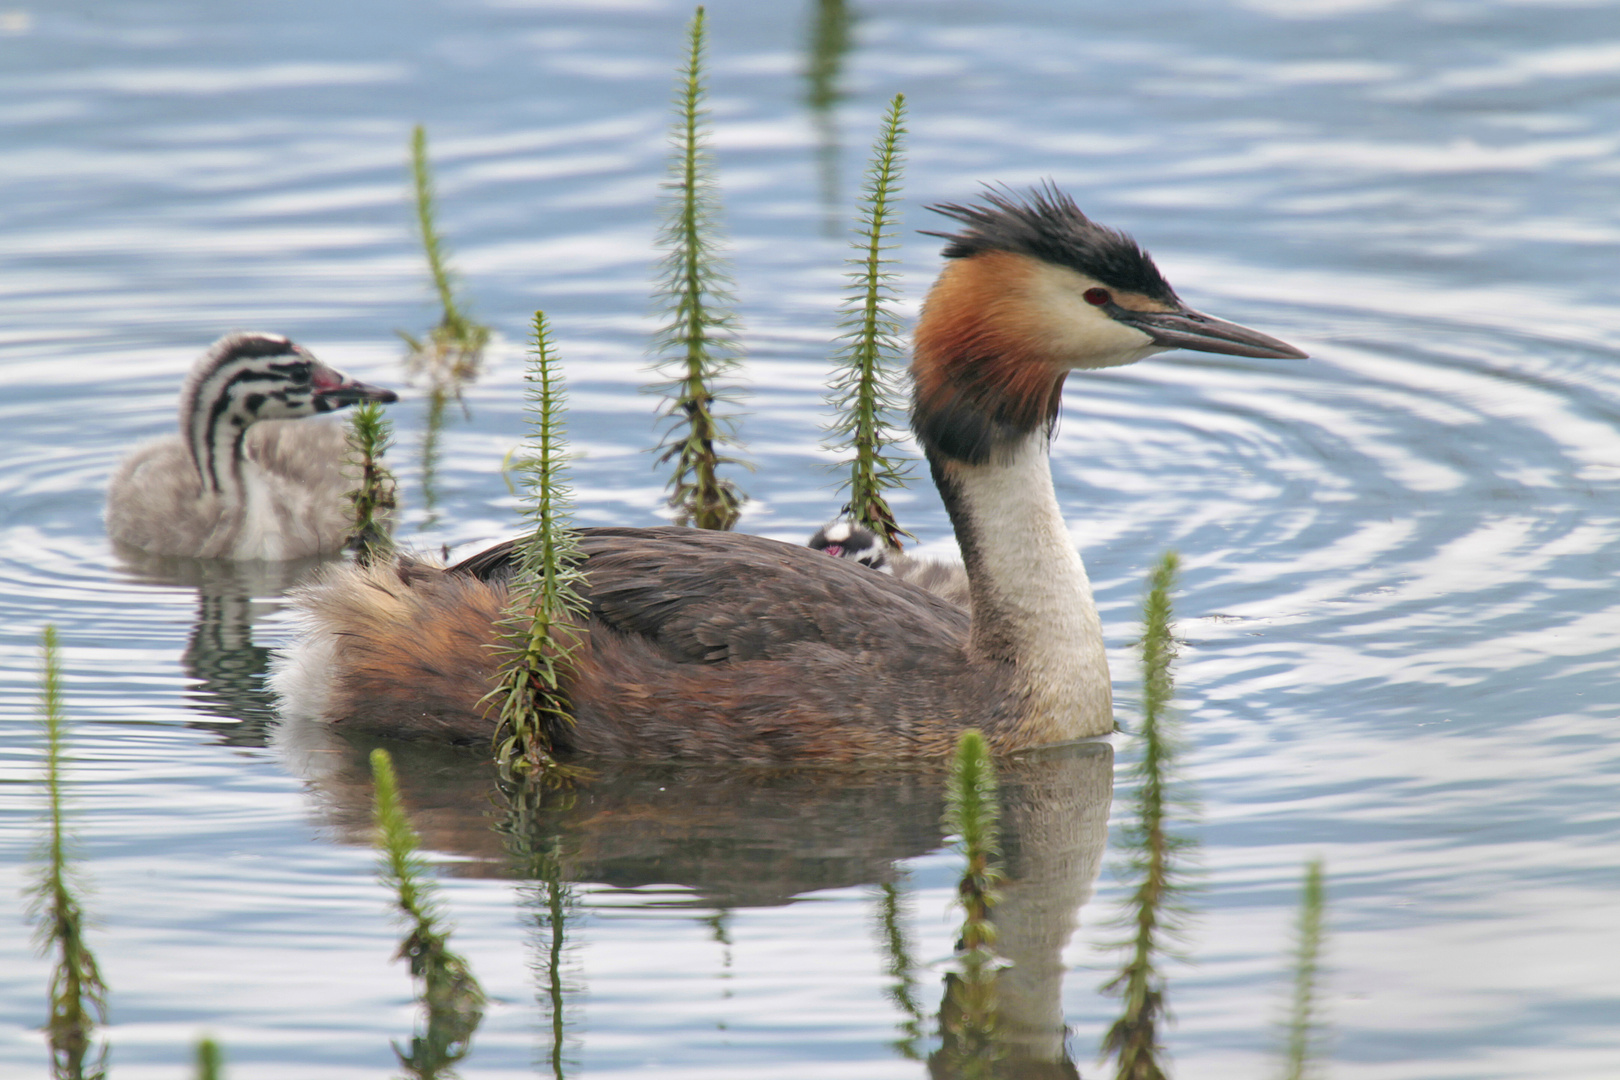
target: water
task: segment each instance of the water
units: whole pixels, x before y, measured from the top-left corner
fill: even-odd
[[[1272,1071],[1297,885],[1307,857],[1327,861],[1333,1075],[1358,1078],[1612,1077],[1620,1060],[1616,749],[1620,455],[1620,310],[1613,293],[1620,34],[1607,4],[1493,2],[859,4],[829,115],[806,109],[810,8],[712,4],[714,117],[752,378],[748,530],[800,541],[837,508],[819,450],[823,364],[845,249],[827,225],[844,219],[883,102],[903,90],[913,106],[906,227],[932,228],[923,204],[971,196],[979,182],[1055,179],[1101,220],[1136,233],[1190,303],[1297,343],[1314,357],[1298,364],[1171,355],[1071,381],[1053,460],[1059,494],[1099,592],[1123,717],[1135,698],[1131,643],[1142,575],[1161,548],[1183,552],[1181,689],[1205,867],[1189,964],[1170,969],[1177,1076],[1251,1077]],[[45,621],[61,628],[76,746],[70,778],[102,965],[112,989],[115,1076],[175,1076],[203,1031],[225,1043],[232,1077],[380,1077],[413,1024],[409,984],[359,830],[358,758],[268,750],[262,651],[288,639],[284,575],[127,564],[111,553],[98,520],[106,476],[131,443],[169,430],[179,377],[203,345],[230,327],[284,331],[369,382],[400,382],[396,327],[419,333],[435,318],[405,199],[409,125],[428,125],[447,233],[474,310],[503,336],[442,441],[436,524],[418,498],[406,530],[429,549],[506,535],[514,517],[498,462],[521,439],[521,339],[534,306],[551,312],[572,387],[582,521],[656,522],[661,498],[642,368],[665,110],[685,9],[670,5],[59,3],[0,12],[0,292],[0,630],[1,894],[15,898],[36,834],[35,642]],[[939,850],[933,785],[916,776],[764,781],[657,771],[623,776],[567,834],[581,841],[563,974],[568,1075],[922,1076],[891,1044],[907,1017],[887,996],[878,884],[901,881],[927,1031],[951,945],[954,857]],[[503,809],[476,762],[425,757],[402,764],[463,950],[494,1000],[463,1074],[522,1077],[550,1071],[549,990],[535,979],[537,884],[514,882]],[[1119,888],[1105,872],[1045,993],[1087,1075],[1116,1003],[1099,995]],[[45,965],[30,952],[16,899],[1,906],[0,1072],[42,1076]],[[394,410],[404,483],[419,490],[424,394]],[[1091,863],[1068,861],[1067,892],[1048,904],[1039,956],[1053,956]],[[939,501],[919,488],[898,509],[931,550],[949,550]],[[934,241],[912,236],[902,256],[912,306],[937,267]]]

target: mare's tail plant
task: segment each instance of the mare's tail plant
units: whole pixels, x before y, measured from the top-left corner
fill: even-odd
[[[719,195],[709,151],[704,63],[705,11],[699,6],[689,26],[687,58],[677,77],[667,218],[658,239],[665,251],[657,297],[667,323],[654,339],[655,368],[665,381],[647,388],[667,398],[661,414],[668,422],[658,463],[675,462],[668,502],[680,523],[708,529],[730,529],[739,518],[744,497],[732,481],[720,476],[722,466],[747,464],[724,449],[739,446],[732,418],[715,413],[715,404],[734,400],[735,390],[719,383],[737,367],[737,325],[729,309],[731,284],[718,250]]]
[[[396,486],[392,474],[381,462],[391,443],[391,426],[378,402],[364,402],[354,407],[347,435],[351,462],[359,469],[359,487],[348,495],[354,506],[354,527],[347,543],[361,566],[392,557],[394,547],[389,531],[388,516],[396,507]]]
[[[1316,1066],[1324,1037],[1319,1005],[1317,1000],[1326,902],[1322,859],[1309,861],[1306,867],[1296,932],[1297,936],[1294,960],[1294,986],[1288,1015],[1284,1028],[1284,1080],[1307,1080],[1318,1073]]]
[[[892,1045],[900,1055],[908,1060],[920,1060],[919,1044],[923,1035],[923,1013],[917,997],[916,965],[906,930],[907,915],[906,892],[903,882],[882,884],[877,924],[886,960],[885,972],[892,981],[885,994],[900,1011],[903,1017],[898,1024],[900,1036]]]
[[[942,1053],[953,1070],[950,1074],[966,1077],[991,1076],[999,1050],[995,1038],[998,1022],[996,985],[999,962],[993,950],[997,935],[991,916],[1004,878],[998,864],[1000,806],[995,768],[981,733],[971,728],[960,735],[948,783],[944,826],[966,861],[958,886],[958,902],[965,913],[957,942],[958,970],[948,977],[946,999],[941,1008]]]
[[[402,1067],[415,1079],[453,1077],[450,1068],[470,1051],[472,1037],[482,1019],[486,997],[464,959],[449,949],[449,930],[440,928],[440,914],[427,868],[418,853],[419,842],[403,807],[391,759],[386,750],[376,749],[369,756],[375,791],[376,846],[380,854],[379,876],[395,895],[397,908],[409,926],[395,959],[407,959],[425,1014],[425,1026],[412,1037],[409,1051],[393,1046]]]
[[[500,681],[486,700],[497,709],[496,751],[503,766],[547,771],[559,777],[567,774],[553,755],[551,732],[557,725],[573,722],[562,686],[580,642],[586,607],[578,592],[584,581],[576,535],[571,525],[571,489],[568,482],[565,429],[566,392],[543,312],[534,313],[532,359],[526,375],[531,453],[519,463],[532,531],[522,545],[519,567],[511,585]]]
[[[224,1076],[222,1051],[217,1042],[208,1038],[199,1039],[196,1048],[196,1080],[223,1080]]]
[[[1142,723],[1135,742],[1138,759],[1130,771],[1136,785],[1132,817],[1122,829],[1122,846],[1128,857],[1120,875],[1133,889],[1118,923],[1132,934],[1116,946],[1128,954],[1118,974],[1102,989],[1123,999],[1121,1015],[1103,1038],[1102,1055],[1117,1057],[1117,1080],[1162,1080],[1167,1075],[1158,1038],[1159,1023],[1167,1017],[1164,977],[1158,965],[1184,924],[1186,912],[1179,900],[1184,888],[1179,881],[1192,841],[1172,832],[1176,807],[1191,808],[1176,789],[1175,770],[1179,748],[1177,725],[1167,706],[1173,695],[1172,663],[1175,655],[1171,596],[1180,561],[1174,552],[1166,552],[1152,572],[1145,602],[1142,641]]]
[[[842,96],[840,77],[846,55],[852,43],[852,17],[847,0],[816,0],[808,37],[806,71],[807,88],[805,100],[817,133],[821,196],[825,212],[828,236],[837,235],[837,205],[839,190],[839,151],[835,109]]]
[[[403,331],[397,331],[410,349],[406,368],[411,375],[426,373],[438,392],[450,391],[459,397],[460,386],[477,375],[490,334],[489,328],[471,319],[458,303],[445,245],[437,229],[434,183],[428,156],[425,128],[419,124],[413,128],[411,152],[415,210],[418,228],[434,289],[440,302],[442,313],[440,322],[431,329],[423,341]]]
[[[61,680],[57,633],[52,625],[43,631],[41,723],[47,740],[44,781],[47,800],[49,828],[45,843],[45,859],[32,893],[31,916],[37,921],[37,940],[42,952],[55,952],[56,958],[49,989],[49,1016],[45,1029],[51,1052],[53,1080],[88,1080],[105,1077],[106,1046],[93,1055],[95,1024],[106,1021],[106,988],[93,955],[84,937],[85,917],[69,864],[70,838],[65,827],[62,769],[66,738],[66,723],[61,700]]]
[[[830,384],[828,400],[837,418],[828,431],[837,441],[832,448],[850,451],[849,477],[841,486],[850,493],[843,511],[853,522],[874,532],[890,546],[898,548],[903,534],[884,496],[884,490],[903,485],[909,469],[891,454],[897,440],[893,432],[900,396],[895,365],[900,353],[901,320],[896,312],[895,260],[884,253],[896,250],[905,108],[904,95],[895,95],[886,114],[865,179],[850,271],[851,289],[842,309],[844,332],[835,359],[839,367]]]

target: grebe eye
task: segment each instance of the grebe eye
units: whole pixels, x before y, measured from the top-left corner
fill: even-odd
[[[1108,305],[1112,302],[1111,294],[1106,288],[1094,287],[1084,291],[1083,298],[1091,305],[1100,307]]]

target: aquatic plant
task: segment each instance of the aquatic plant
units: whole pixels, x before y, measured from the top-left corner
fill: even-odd
[[[882,883],[880,887],[877,926],[885,958],[885,973],[892,981],[884,993],[903,1015],[898,1025],[900,1036],[892,1045],[901,1056],[909,1060],[920,1060],[922,1056],[919,1047],[922,1036],[923,1014],[917,995],[916,967],[906,929],[908,915],[904,883]]]
[[[66,721],[62,703],[58,637],[54,626],[46,626],[42,634],[41,723],[46,739],[44,782],[47,803],[48,831],[44,845],[44,858],[37,882],[31,888],[30,916],[36,923],[36,940],[42,953],[56,953],[49,989],[49,1015],[45,1028],[50,1049],[53,1080],[99,1080],[106,1075],[107,1046],[94,1053],[94,1034],[97,1023],[107,1022],[106,989],[94,956],[84,936],[85,917],[70,861],[71,838],[66,827],[62,772],[66,743]]]
[[[886,489],[903,486],[910,467],[887,452],[898,442],[894,432],[901,396],[895,364],[901,353],[901,321],[896,311],[895,260],[884,253],[897,249],[898,203],[901,185],[905,106],[904,94],[896,94],[887,110],[865,179],[849,277],[852,288],[842,308],[844,332],[835,358],[838,368],[829,385],[828,401],[837,418],[827,431],[838,440],[829,448],[853,451],[847,462],[850,477],[839,488],[850,493],[842,513],[897,548],[903,534],[883,494]]]
[[[1323,861],[1318,857],[1306,864],[1297,924],[1294,958],[1294,978],[1291,1002],[1284,1028],[1284,1080],[1305,1080],[1317,1074],[1317,1062],[1325,1037],[1324,1028],[1317,999],[1326,904]]]
[[[1175,776],[1179,749],[1178,724],[1168,708],[1174,689],[1171,667],[1175,656],[1172,595],[1180,559],[1168,551],[1151,572],[1144,608],[1142,640],[1142,725],[1134,741],[1137,758],[1129,773],[1135,784],[1131,815],[1121,830],[1121,846],[1127,857],[1119,876],[1133,886],[1118,924],[1132,933],[1113,947],[1128,952],[1123,966],[1103,990],[1122,998],[1122,1013],[1104,1037],[1101,1056],[1117,1058],[1117,1080],[1162,1080],[1166,1075],[1158,1033],[1160,1021],[1168,1018],[1160,961],[1184,926],[1186,911],[1182,903],[1184,865],[1195,842],[1172,831],[1178,807],[1191,816],[1192,804],[1179,789]]]
[[[397,908],[409,925],[395,958],[407,960],[426,1019],[425,1027],[413,1036],[408,1051],[394,1045],[396,1056],[410,1076],[424,1079],[452,1077],[451,1067],[470,1051],[472,1037],[482,1019],[486,997],[464,959],[449,949],[450,930],[440,928],[440,913],[426,865],[418,854],[419,840],[403,807],[391,758],[386,750],[376,749],[369,755],[374,787],[375,844],[380,855],[379,878],[394,892]]]
[[[737,322],[729,310],[732,285],[719,254],[719,195],[710,154],[704,65],[705,11],[700,5],[688,27],[688,53],[677,79],[669,182],[668,216],[657,241],[665,251],[656,299],[668,322],[654,338],[655,368],[665,381],[646,388],[667,398],[660,414],[669,424],[660,447],[659,465],[675,461],[668,502],[680,523],[708,529],[730,529],[737,521],[745,498],[733,482],[719,475],[722,466],[747,464],[724,448],[739,447],[732,418],[715,413],[716,403],[735,401],[736,389],[719,383],[738,366]]]
[[[363,402],[353,409],[347,433],[350,460],[359,470],[359,486],[348,495],[355,508],[354,528],[347,545],[360,565],[369,565],[374,561],[391,557],[394,550],[387,517],[396,507],[396,485],[392,474],[381,461],[391,442],[391,424],[385,417],[380,402]]]
[[[530,965],[536,979],[537,997],[550,1041],[542,1054],[555,1080],[562,1080],[569,1066],[569,998],[579,991],[567,975],[567,957],[571,946],[570,931],[579,905],[572,885],[565,873],[561,836],[550,826],[547,817],[559,804],[567,805],[576,797],[574,790],[545,784],[533,777],[503,778],[501,789],[508,799],[508,814],[495,828],[503,836],[511,858],[511,873],[530,884],[524,891],[534,930],[531,939],[533,955]]]
[[[944,825],[965,861],[956,896],[964,916],[957,942],[957,970],[948,975],[946,997],[939,1016],[943,1043],[940,1053],[955,1075],[970,1077],[989,1076],[1002,1051],[995,1040],[998,1023],[996,984],[999,962],[993,950],[997,932],[991,916],[1004,877],[998,864],[1000,807],[995,768],[982,734],[971,728],[960,735],[948,782]]]
[[[412,375],[427,373],[436,388],[452,390],[459,398],[460,385],[476,377],[490,334],[489,328],[469,318],[457,300],[453,273],[449,265],[448,254],[436,223],[436,197],[424,126],[418,124],[412,129],[411,160],[416,220],[434,289],[441,304],[441,319],[422,340],[402,331],[396,331],[408,346],[407,371]]]
[[[505,765],[566,774],[553,756],[549,730],[552,724],[573,722],[561,687],[579,643],[586,607],[578,592],[584,582],[576,536],[571,525],[571,488],[568,481],[565,429],[566,389],[542,311],[534,314],[531,361],[525,376],[531,454],[518,463],[527,502],[525,514],[533,529],[523,543],[504,624],[503,660],[499,681],[485,701],[499,707],[495,740],[497,758]]]
[[[224,1076],[222,1050],[213,1039],[203,1038],[198,1041],[196,1048],[196,1080],[223,1080]]]
[[[828,234],[835,235],[838,227],[839,150],[835,109],[843,94],[840,82],[844,61],[853,41],[852,29],[853,17],[846,0],[818,0],[814,5],[806,44],[807,60],[805,70],[807,84],[805,101],[817,133],[817,156],[821,199],[827,213],[826,222]]]

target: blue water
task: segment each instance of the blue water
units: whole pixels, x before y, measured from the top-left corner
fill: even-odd
[[[911,103],[905,225],[929,229],[928,202],[970,198],[982,182],[1058,181],[1096,218],[1135,233],[1190,303],[1301,345],[1313,359],[1292,364],[1175,354],[1071,380],[1053,460],[1059,497],[1099,592],[1123,720],[1131,722],[1139,583],[1158,550],[1182,551],[1180,699],[1203,848],[1188,964],[1169,967],[1177,1076],[1246,1078],[1273,1073],[1300,870],[1316,854],[1328,867],[1329,930],[1323,1000],[1333,1077],[1599,1079],[1620,1069],[1620,823],[1616,815],[1620,539],[1620,312],[1612,269],[1620,228],[1620,25],[1602,2],[1251,0],[1244,3],[858,3],[836,109],[818,122],[804,75],[813,6],[712,3],[712,106],[746,358],[747,530],[799,541],[836,510],[821,401],[846,249],[840,235],[882,106],[899,90]],[[443,435],[436,517],[421,503],[422,388],[395,407],[408,536],[428,550],[507,535],[516,517],[498,465],[524,434],[519,387],[525,326],[534,307],[549,311],[567,367],[581,522],[651,524],[663,514],[645,362],[669,91],[687,8],[659,3],[55,3],[0,13],[0,898],[0,1073],[42,1076],[45,963],[31,952],[19,893],[38,834],[37,632],[48,621],[61,630],[75,743],[70,787],[98,949],[111,989],[115,1076],[178,1076],[201,1032],[225,1043],[232,1078],[387,1076],[413,1021],[410,985],[364,839],[357,762],[277,750],[254,673],[292,630],[278,597],[297,576],[130,567],[112,553],[99,523],[106,476],[131,444],[170,430],[179,379],[204,345],[231,327],[282,331],[369,382],[402,383],[398,329],[419,333],[437,317],[407,208],[406,145],[412,123],[428,126],[445,230],[473,312],[497,329],[489,367]],[[900,1055],[875,915],[880,881],[903,882],[922,1007],[932,1014],[954,931],[953,874],[919,781],[850,779],[778,796],[682,777],[736,797],[706,818],[644,776],[579,824],[567,973],[568,1075],[919,1077],[925,1067]],[[494,1000],[463,1076],[548,1074],[551,1027],[535,978],[534,885],[516,882],[477,763],[426,759],[409,774],[456,938]],[[1087,1076],[1116,1003],[1100,994],[1120,889],[1105,871],[1065,946],[1059,1013]],[[929,552],[950,552],[949,526],[934,494],[913,488],[898,509]],[[912,312],[938,265],[936,242],[907,232],[901,284]],[[1062,906],[1084,893],[1083,861],[1067,866]],[[792,837],[796,813],[826,829]]]

